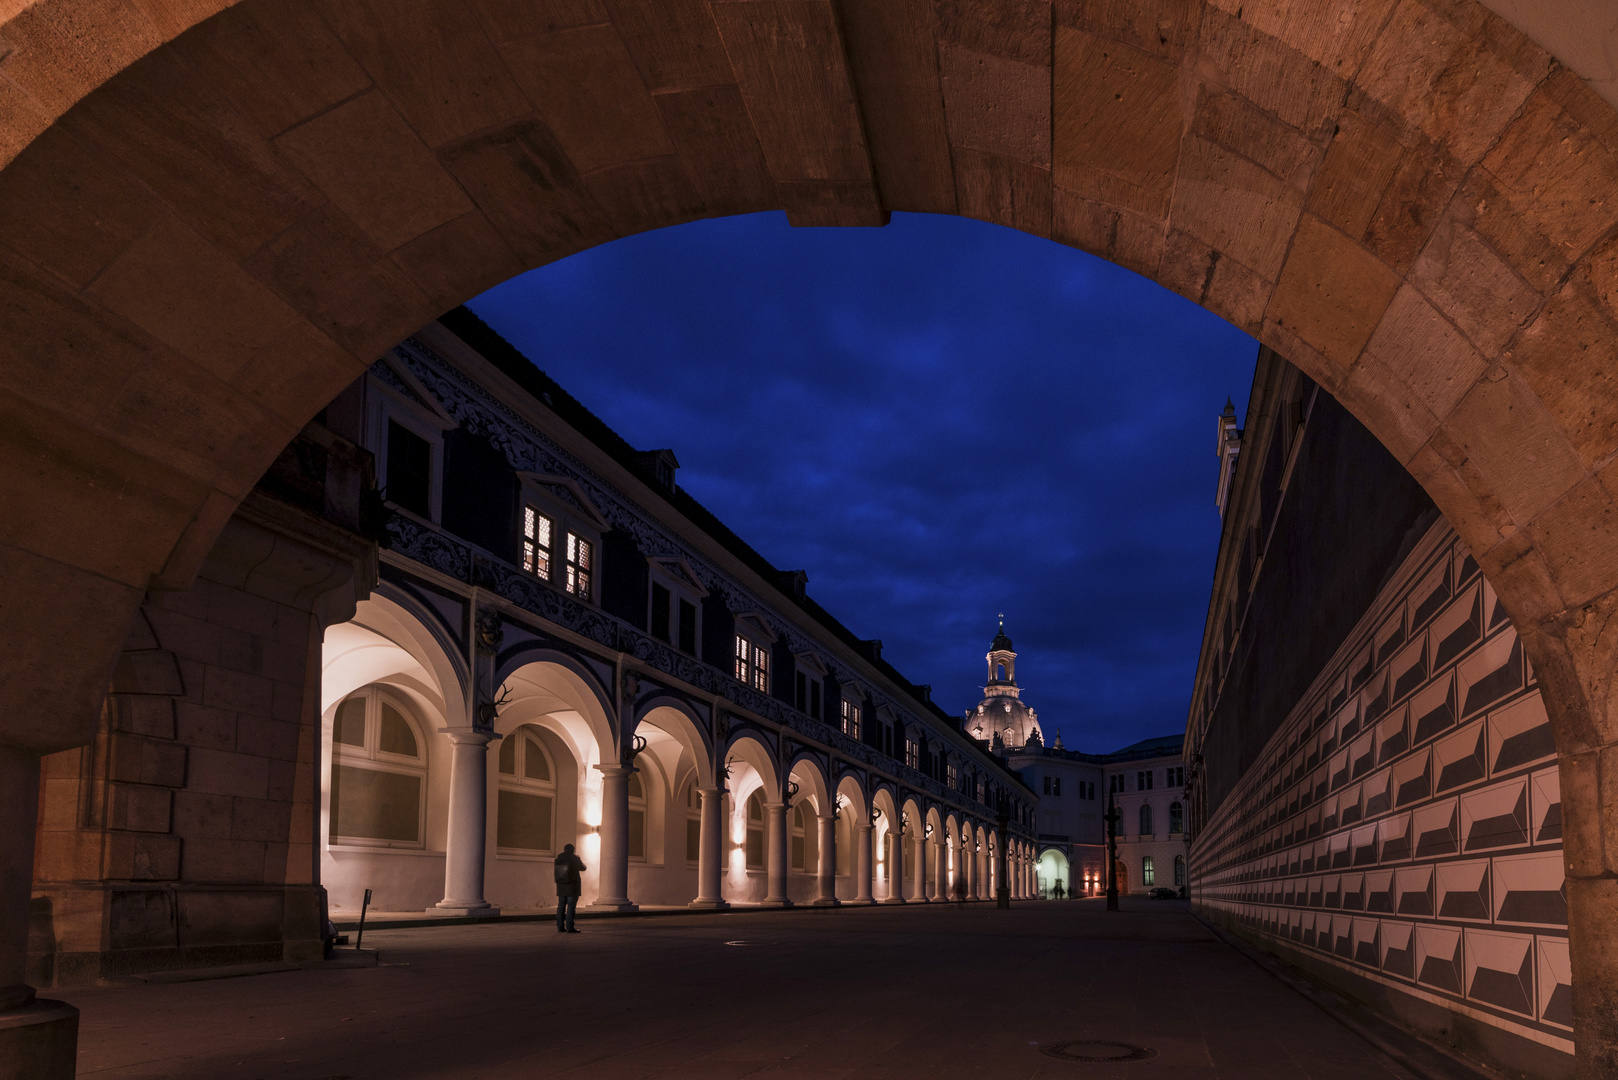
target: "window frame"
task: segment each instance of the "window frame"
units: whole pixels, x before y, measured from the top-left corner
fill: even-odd
[[[496,844],[496,857],[502,859],[545,861],[554,859],[556,851],[558,798],[557,769],[555,758],[538,733],[543,729],[533,724],[522,724],[503,735],[496,759],[496,808],[492,831]],[[548,796],[551,800],[549,847],[540,849],[499,846],[499,791],[511,791],[529,795]],[[543,781],[526,777],[527,742],[530,737],[538,747],[551,779]],[[499,764],[506,745],[513,745],[514,773],[505,774]],[[510,743],[515,737],[519,742]]]
[[[408,394],[387,382],[373,370],[368,371],[365,386],[365,445],[372,452],[378,489],[386,493],[388,482],[389,423],[393,422],[426,441],[429,447],[428,484],[428,515],[424,517],[390,499],[385,500],[390,506],[412,518],[434,526],[441,522],[444,451],[444,432],[460,425],[439,407],[432,395],[408,370],[386,358],[377,361],[410,390]]]
[[[771,694],[773,686],[773,647],[775,636],[759,616],[744,612],[736,617],[733,631],[732,662],[731,672],[733,677],[748,687],[766,695]],[[744,659],[743,651],[744,643],[748,651]]]
[[[426,822],[428,797],[429,748],[425,725],[417,714],[416,706],[402,693],[382,683],[370,683],[344,695],[332,708],[328,725],[330,748],[325,774],[324,808],[326,819],[326,841],[328,849],[347,850],[423,850],[426,846]],[[344,763],[349,767],[416,777],[419,783],[416,841],[354,836],[336,832],[337,821],[331,805],[336,771]],[[391,705],[404,719],[416,741],[419,752],[413,759],[380,749],[381,710],[384,702]],[[361,694],[366,695],[363,748],[336,741],[336,720],[341,706]]]
[[[602,535],[610,528],[576,483],[565,478],[520,471],[521,511],[518,516],[518,567],[528,579],[537,581],[592,606],[598,606],[602,574]],[[551,527],[548,576],[540,576],[536,569],[526,565],[527,523],[530,512],[548,519]],[[590,547],[589,587],[584,593],[569,587],[569,579],[575,565],[569,558],[569,539],[586,541]],[[559,487],[567,492],[566,500],[555,492]]]
[[[667,619],[664,636],[657,634],[652,599],[655,589],[648,587],[647,610],[647,624],[652,636],[685,655],[696,657],[701,646],[702,602],[710,592],[701,582],[688,562],[681,558],[669,557],[654,557],[648,560],[650,585],[663,588],[669,595]],[[686,647],[682,633],[683,613],[687,608],[692,612],[690,648]]]

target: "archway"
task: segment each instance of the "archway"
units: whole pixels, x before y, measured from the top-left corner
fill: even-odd
[[[1064,852],[1055,848],[1048,848],[1039,856],[1036,872],[1038,876],[1037,894],[1042,898],[1056,898],[1056,885],[1060,882],[1062,898],[1075,896],[1074,885],[1068,858]]]
[[[469,27],[460,6],[425,3],[410,21],[349,11],[320,22],[266,0],[145,17],[73,15],[49,0],[7,18],[9,100],[0,123],[0,298],[9,332],[0,344],[6,501],[53,511],[13,517],[2,539],[14,613],[0,626],[4,786],[28,808],[40,753],[85,743],[134,608],[146,590],[185,586],[238,501],[300,426],[385,347],[441,311],[520,270],[625,233],[707,215],[783,207],[801,224],[877,224],[891,209],[968,214],[1095,251],[1166,284],[1274,346],[1351,409],[1428,490],[1496,585],[1540,677],[1563,763],[1571,934],[1594,941],[1618,913],[1604,836],[1612,831],[1594,763],[1611,745],[1618,568],[1610,458],[1618,407],[1600,388],[1611,369],[1618,143],[1611,106],[1526,37],[1474,2],[1424,14],[1370,3],[1333,21],[1296,18],[1283,2],[1188,6],[1164,22],[1058,9],[1055,19],[997,21],[988,0],[924,19],[890,11],[728,4],[671,26],[626,7],[615,20],[540,28],[512,18]],[[1576,949],[1578,1044],[1591,1062],[1618,1052],[1608,999],[1618,981],[1612,950]],[[7,881],[26,881],[27,839],[9,840]],[[0,906],[10,938],[25,931],[17,887]],[[1546,23],[1528,27],[1567,56],[1580,42]],[[786,41],[803,41],[822,62],[795,68]]]

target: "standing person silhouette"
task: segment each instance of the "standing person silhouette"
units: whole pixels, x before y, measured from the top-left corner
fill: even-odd
[[[1053,889],[1055,899],[1060,900],[1065,899],[1066,893],[1063,881],[1059,877],[1055,883]]]
[[[557,931],[563,933],[579,933],[574,925],[576,909],[582,886],[581,874],[588,867],[576,856],[574,844],[567,844],[555,860],[555,880],[557,892]]]

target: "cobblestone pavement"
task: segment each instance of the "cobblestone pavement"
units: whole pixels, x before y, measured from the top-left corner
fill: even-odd
[[[637,1080],[988,1078],[1072,1078],[1076,1080],[1407,1080],[1409,1074],[1198,924],[1180,902],[1126,902],[1124,912],[1108,916],[1098,901],[1020,902],[1009,911],[944,905],[594,920],[570,937],[539,921],[367,931],[364,944],[380,949],[380,967],[304,970],[207,981],[55,991],[82,1009],[80,1076],[124,1080],[362,1080],[424,1077]],[[1131,1062],[1086,1063],[1050,1058],[1040,1048],[1088,1038],[1149,1047],[1156,1056]]]

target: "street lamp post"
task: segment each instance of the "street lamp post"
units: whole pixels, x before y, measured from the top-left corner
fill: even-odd
[[[1106,894],[1107,900],[1106,911],[1119,911],[1116,869],[1116,843],[1118,823],[1122,814],[1114,804],[1113,792],[1109,791],[1108,808],[1104,818],[1107,830],[1108,864],[1106,870],[1107,889]]]

